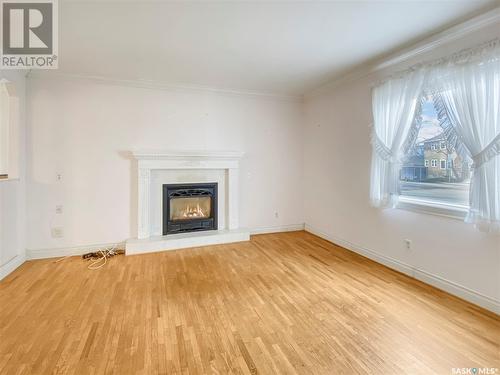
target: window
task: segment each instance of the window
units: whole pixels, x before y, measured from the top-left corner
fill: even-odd
[[[401,208],[408,208],[428,212],[439,212],[448,216],[459,217],[469,213],[467,219],[488,231],[495,231],[500,221],[500,179],[498,145],[500,134],[500,119],[498,115],[498,106],[500,94],[500,44],[494,40],[464,51],[421,65],[416,65],[376,86],[372,91],[373,126],[371,140],[373,153],[370,180],[370,202],[375,207],[393,207],[399,203]],[[430,160],[432,166],[439,162],[439,167],[425,167],[425,160]],[[441,160],[445,160],[445,169],[441,169]],[[471,154],[475,154],[472,168]]]
[[[402,169],[406,171],[411,167],[416,171],[412,177],[408,179],[408,172],[400,181],[400,192],[402,200],[418,204],[425,204],[430,203],[457,206],[468,206],[469,188],[469,182],[471,175],[470,165],[472,161],[468,156],[460,155],[446,139],[437,112],[439,98],[427,94],[421,101],[421,125],[413,145],[405,156]]]

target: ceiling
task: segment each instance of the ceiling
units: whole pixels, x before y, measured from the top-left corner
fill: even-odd
[[[247,90],[289,95],[299,95],[343,74],[357,66],[442,29],[498,5],[499,0],[383,1],[318,2],[268,2],[264,1],[244,2],[123,2],[119,1],[83,2],[60,1],[59,56],[59,72],[116,79],[153,81],[158,84],[195,85],[226,89]]]

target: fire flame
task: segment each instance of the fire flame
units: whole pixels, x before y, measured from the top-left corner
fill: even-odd
[[[190,207],[192,206],[188,205],[182,215],[186,218],[203,218],[207,216],[198,203],[195,207]]]

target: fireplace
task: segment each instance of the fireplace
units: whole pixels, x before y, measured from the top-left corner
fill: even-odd
[[[163,184],[163,235],[196,231],[217,230],[217,183],[200,183],[196,184]]]

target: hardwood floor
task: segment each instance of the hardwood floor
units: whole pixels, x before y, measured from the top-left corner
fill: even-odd
[[[134,256],[112,258],[104,268],[95,271],[87,270],[85,261],[75,256],[54,264],[54,259],[27,262],[0,283],[0,374],[205,374],[209,373],[270,374],[452,374],[452,368],[473,367],[500,367],[500,317],[375,263],[305,232],[286,233],[254,236],[250,242]]]

